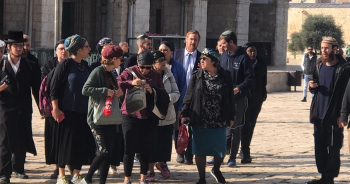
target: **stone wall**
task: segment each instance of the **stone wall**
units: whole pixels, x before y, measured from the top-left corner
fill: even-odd
[[[275,31],[276,23],[276,4],[258,4],[252,3],[250,4],[249,25],[249,42],[273,42],[274,40]]]
[[[32,31],[32,35],[30,35],[34,41],[34,43],[32,40],[32,49],[53,48],[54,46],[54,14],[55,10],[54,5],[54,1],[46,0],[35,0],[33,5],[33,12]]]
[[[177,34],[181,35],[181,4],[179,0],[162,0],[162,20],[161,22],[162,34]]]
[[[3,24],[4,29],[2,30],[1,30],[4,35],[7,35],[8,34],[8,30],[16,29],[25,31],[26,21],[25,22],[26,18],[25,11],[26,0],[5,0],[4,3],[4,11]],[[37,0],[40,1],[42,0]]]

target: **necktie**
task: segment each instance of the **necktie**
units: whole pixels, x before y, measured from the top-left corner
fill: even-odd
[[[187,70],[186,75],[186,83],[188,87],[190,80],[193,69],[192,54],[193,53],[188,53],[187,61],[187,65],[186,70]]]

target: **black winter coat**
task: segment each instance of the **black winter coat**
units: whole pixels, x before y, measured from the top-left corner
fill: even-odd
[[[38,106],[38,101],[40,82],[41,82],[40,77],[37,73],[38,71],[34,63],[22,57],[20,61],[19,69],[16,74],[14,72],[9,61],[7,59],[5,66],[5,71],[0,70],[0,77],[3,78],[6,74],[10,80],[10,84],[5,90],[0,92],[0,143],[1,145],[7,135],[8,140],[12,154],[19,150],[18,146],[25,142],[26,147],[26,151],[35,155],[36,155],[36,151],[32,135],[32,128],[30,123],[23,125],[25,126],[20,126],[16,120],[19,112],[24,115],[22,117],[29,118],[24,122],[31,122],[31,115],[33,111],[32,100],[32,93]],[[1,59],[0,66],[2,67],[4,63],[4,59]],[[21,134],[18,132],[22,132]]]
[[[330,125],[337,126],[337,121],[340,116],[340,111],[343,97],[350,75],[350,63],[347,63],[342,56],[336,55],[338,62],[337,67],[335,70],[333,78],[331,95],[325,116],[321,123],[325,123]],[[315,113],[316,115],[316,110],[318,91],[318,87],[314,88],[309,88],[310,92],[314,94],[311,104],[310,111],[310,122],[315,123],[316,118]],[[318,83],[320,67],[322,63],[321,58],[316,61],[316,70],[315,70],[311,80]]]
[[[48,74],[51,70],[57,66],[58,62],[58,61],[57,57],[55,57],[53,58],[46,63],[41,67],[41,80],[43,80]]]
[[[202,69],[193,72],[190,80],[186,94],[183,101],[182,117],[190,117],[190,126],[196,127],[200,127],[202,118],[201,117],[201,113],[205,103],[203,96],[203,86],[204,80],[203,82],[204,73]],[[218,66],[218,74],[223,83],[222,90],[222,98],[223,102],[222,113],[223,120],[225,120],[228,127],[231,120],[233,121],[236,113],[233,89],[233,84],[230,72],[225,70]]]

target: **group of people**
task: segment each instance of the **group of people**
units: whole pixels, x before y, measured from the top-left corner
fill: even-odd
[[[7,43],[0,42],[0,54],[2,47],[6,47],[8,54],[1,60],[0,109],[0,184],[8,184],[13,171],[17,178],[28,179],[24,166],[26,152],[36,154],[31,128],[32,114],[32,93],[38,106],[42,100],[39,96],[43,89],[39,86],[45,86],[50,100],[49,104],[52,110],[49,116],[40,111],[45,121],[45,163],[57,165],[50,178],[57,179],[57,184],[76,183],[92,183],[92,176],[98,170],[100,177],[99,183],[106,183],[108,173],[114,173],[122,161],[124,168],[124,184],[130,184],[134,160],[140,160],[140,184],[156,181],[154,166],[166,180],[170,177],[170,170],[167,164],[171,159],[173,139],[176,147],[180,124],[189,125],[189,142],[186,151],[177,155],[176,162],[186,164],[193,164],[194,154],[199,176],[198,184],[205,184],[205,165],[213,165],[211,173],[218,183],[227,183],[220,170],[225,156],[229,155],[227,166],[232,167],[236,166],[236,157],[241,143],[241,164],[252,163],[250,147],[256,121],[263,103],[266,99],[266,81],[267,69],[263,59],[257,58],[257,48],[252,42],[238,47],[236,34],[231,31],[225,31],[219,37],[216,50],[205,48],[201,53],[197,48],[201,40],[199,31],[191,30],[186,35],[184,49],[175,49],[173,43],[166,41],[162,42],[157,51],[152,51],[152,40],[146,35],[137,36],[138,53],[128,56],[128,42],[120,42],[119,46],[114,45],[111,38],[102,38],[95,48],[102,56],[89,65],[84,59],[89,57],[91,49],[88,41],[79,35],[73,35],[56,43],[55,48],[56,56],[39,68],[38,60],[30,53],[30,38],[21,31],[9,31]],[[129,95],[134,89],[143,90],[145,94],[145,106],[134,112],[130,111]],[[83,165],[91,165],[84,179],[80,172]],[[66,165],[72,174],[69,182],[65,172]],[[214,156],[207,163],[206,156]]]

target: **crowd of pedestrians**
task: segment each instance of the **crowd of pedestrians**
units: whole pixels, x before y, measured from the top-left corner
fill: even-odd
[[[185,36],[185,48],[175,49],[173,43],[167,41],[161,42],[158,50],[152,51],[152,39],[146,35],[137,36],[138,53],[128,56],[128,42],[122,41],[116,46],[111,38],[104,37],[96,44],[96,49],[100,56],[90,66],[84,59],[89,57],[91,49],[88,41],[79,35],[73,35],[57,42],[54,49],[57,56],[46,62],[40,69],[38,61],[30,52],[30,37],[21,31],[9,31],[9,40],[0,41],[1,75],[0,96],[0,184],[9,184],[13,171],[15,177],[23,179],[29,178],[24,169],[26,152],[37,155],[33,139],[31,125],[33,109],[32,94],[45,121],[45,154],[46,164],[54,164],[56,168],[51,176],[59,184],[76,183],[91,184],[93,176],[98,169],[100,184],[106,183],[109,173],[114,174],[122,161],[124,168],[124,184],[132,184],[131,178],[135,159],[140,162],[140,184],[145,184],[156,181],[155,167],[165,180],[171,178],[171,173],[167,163],[171,161],[173,139],[176,149],[180,125],[184,124],[188,126],[189,138],[187,149],[177,155],[176,161],[181,164],[196,164],[199,176],[198,184],[206,184],[205,165],[213,165],[210,173],[218,183],[227,183],[220,169],[224,165],[236,167],[236,157],[240,149],[241,164],[248,164],[252,162],[250,146],[253,136],[255,125],[263,103],[266,99],[267,69],[264,58],[259,57],[258,48],[254,43],[247,43],[242,46],[237,45],[237,38],[235,33],[229,30],[220,35],[215,49],[206,48],[200,53],[198,46],[201,40],[200,33],[191,29]],[[310,120],[314,125],[316,165],[323,178],[307,183],[334,183],[334,177],[338,177],[340,165],[340,150],[343,139],[343,129],[347,124],[350,109],[349,84],[350,65],[334,51],[339,46],[333,37],[325,37],[321,43],[322,56],[316,61],[311,47],[302,64],[310,91],[314,94],[310,112]],[[80,171],[83,165],[91,165],[84,178]],[[46,91],[50,100],[44,103],[39,95]],[[68,178],[64,172],[67,165],[72,177]],[[48,114],[41,110],[43,106],[51,108]],[[228,154],[228,163],[222,162]],[[5,46],[8,54],[3,56]],[[206,156],[212,157],[208,162]],[[314,68],[308,63],[314,63]]]

